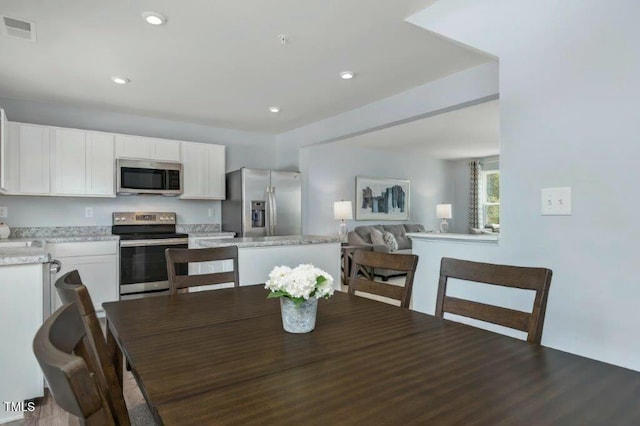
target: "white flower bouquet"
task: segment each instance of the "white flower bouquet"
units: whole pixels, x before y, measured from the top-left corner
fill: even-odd
[[[325,271],[315,267],[311,264],[302,264],[292,269],[286,266],[277,266],[269,273],[269,279],[266,283],[265,288],[271,291],[268,298],[276,298],[285,297],[291,299],[297,306],[312,298],[327,298],[334,294],[334,284],[333,277]]]

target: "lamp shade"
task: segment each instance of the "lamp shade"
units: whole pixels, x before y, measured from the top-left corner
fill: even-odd
[[[451,219],[452,217],[452,205],[450,204],[439,204],[437,205],[436,206],[436,212],[437,218],[442,219]]]
[[[353,217],[352,209],[352,205],[351,201],[338,201],[334,203],[334,218],[337,220],[345,220],[352,219]]]

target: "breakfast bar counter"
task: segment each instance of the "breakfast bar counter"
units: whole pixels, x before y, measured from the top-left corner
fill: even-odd
[[[294,267],[300,264],[310,263],[330,274],[334,279],[335,288],[340,290],[340,252],[341,240],[339,236],[290,235],[291,236],[280,236],[233,238],[225,238],[197,239],[195,247],[226,247],[234,245],[238,247],[238,262],[240,285],[249,285],[266,282],[269,272],[276,266],[284,265]]]

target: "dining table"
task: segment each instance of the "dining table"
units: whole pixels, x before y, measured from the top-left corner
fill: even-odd
[[[635,371],[415,311],[341,292],[319,301],[315,329],[307,334],[294,334],[283,331],[279,299],[269,298],[264,285],[257,285],[104,303],[109,347],[121,370],[124,356],[158,425],[287,425],[611,425],[640,425],[640,373]]]

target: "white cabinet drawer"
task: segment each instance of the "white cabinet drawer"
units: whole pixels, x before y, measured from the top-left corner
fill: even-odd
[[[49,243],[47,247],[53,258],[80,256],[107,255],[111,254],[114,255],[118,253],[118,241],[103,241],[81,242]]]

